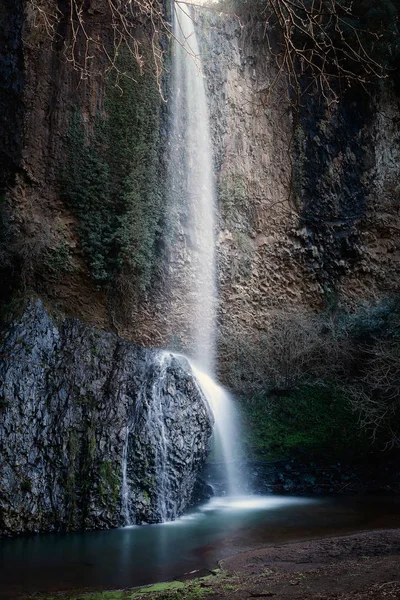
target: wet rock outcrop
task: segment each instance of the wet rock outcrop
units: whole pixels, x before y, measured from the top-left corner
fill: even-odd
[[[209,425],[212,418],[210,410],[201,397],[201,392],[190,371],[190,367],[184,358],[177,358],[165,352],[161,352],[150,362],[144,382],[133,405],[128,427],[126,475],[123,483],[124,507],[126,522],[149,523],[174,519],[180,515],[188,505],[188,501],[197,501],[199,484],[196,478],[203,464],[207,446],[207,437],[211,432]]]
[[[40,301],[30,301],[3,334],[0,349],[0,535],[48,531],[103,528],[119,526],[129,522],[155,522],[180,515],[190,501],[197,473],[206,456],[211,426],[209,410],[185,360],[154,350],[139,348],[111,334],[86,326],[74,319],[50,316]]]

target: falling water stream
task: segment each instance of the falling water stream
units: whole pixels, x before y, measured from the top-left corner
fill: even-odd
[[[216,383],[210,375],[198,369],[194,363],[191,363],[193,373],[212,411],[215,421],[214,429],[215,451],[216,457],[223,459],[227,485],[227,492],[229,496],[236,496],[243,492],[244,485],[241,476],[237,467],[237,450],[239,443],[239,427],[234,405],[227,391],[221,386]]]
[[[206,91],[198,43],[193,20],[190,13],[190,7],[173,2],[173,29],[175,40],[172,57],[171,114],[169,186],[171,210],[184,202],[189,216],[186,225],[190,261],[188,302],[194,347],[191,363],[193,373],[212,410],[215,421],[214,433],[216,454],[225,464],[228,495],[235,495],[242,489],[235,463],[235,451],[239,437],[233,404],[227,392],[215,382],[215,338],[217,293],[216,289],[215,226],[216,207],[212,149]]]
[[[181,224],[183,231],[185,262],[186,267],[180,275],[179,301],[182,312],[188,316],[189,327],[184,336],[192,341],[190,364],[198,386],[206,399],[214,417],[215,459],[224,465],[224,485],[227,496],[235,497],[243,490],[235,460],[239,437],[234,407],[228,392],[215,382],[215,338],[217,301],[215,255],[215,181],[207,101],[198,43],[189,5],[173,2],[173,24],[174,40],[172,52],[171,81],[169,115],[168,210]],[[154,443],[154,479],[157,492],[157,510],[161,521],[173,520],[179,513],[171,497],[170,444],[166,422],[167,413],[163,398],[164,383],[171,353],[160,352],[158,358],[157,376],[144,381],[137,393],[136,408],[128,419],[122,461],[122,515],[125,526],[136,522],[131,506],[135,491],[133,467],[129,458],[138,426],[145,436]],[[147,415],[140,421],[138,413]]]
[[[185,312],[190,312],[190,329],[189,336],[193,341],[194,348],[192,357],[202,370],[208,373],[213,373],[215,360],[214,340],[216,296],[215,267],[215,187],[211,141],[207,102],[198,44],[193,22],[188,12],[191,8],[174,2],[173,29],[175,40],[173,46],[170,109],[171,120],[169,146],[169,208],[173,212],[185,207],[183,216],[186,241],[186,259],[190,264],[190,268],[185,268],[182,295]]]
[[[195,569],[213,568],[218,560],[233,553],[268,543],[274,543],[373,528],[399,526],[399,507],[397,498],[312,499],[239,497],[243,490],[236,465],[238,432],[234,406],[227,392],[215,382],[216,281],[214,230],[215,226],[215,192],[211,143],[206,96],[196,35],[187,4],[181,6],[174,3],[173,29],[176,38],[172,58],[172,72],[169,185],[169,207],[173,211],[183,204],[188,218],[185,225],[191,276],[182,299],[190,308],[194,349],[190,361],[193,373],[214,414],[216,451],[225,462],[228,497],[212,499],[210,503],[173,522],[148,527],[126,528],[82,534],[35,536],[29,539],[0,540],[0,598],[18,597],[22,592],[36,593],[38,589],[53,590],[88,587],[103,588],[138,585],[173,578]],[[138,392],[136,402],[150,402],[142,435],[147,435],[149,426],[161,442],[157,448],[155,459],[160,514],[166,520],[175,517],[167,515],[169,490],[167,474],[168,450],[161,390],[167,353],[160,353],[160,362],[157,366],[157,382],[153,379]],[[135,432],[136,415],[132,413],[127,423],[122,467],[123,489],[123,511],[126,525],[132,522],[129,504],[132,474],[128,462],[129,439]]]

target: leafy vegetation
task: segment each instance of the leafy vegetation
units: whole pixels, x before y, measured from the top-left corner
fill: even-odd
[[[323,451],[325,455],[335,458],[364,452],[368,445],[367,436],[360,431],[357,417],[354,413],[344,392],[333,383],[322,385],[305,385],[283,396],[270,396],[258,395],[245,405],[244,418],[251,433],[250,439],[246,440],[251,454],[256,458],[277,458],[291,456],[299,452],[305,452],[309,455]]]
[[[242,398],[243,412],[250,433],[247,440],[248,454],[278,457],[287,456],[299,449],[310,451],[322,450],[338,456],[346,452],[360,453],[374,445],[377,450],[400,445],[400,302],[394,297],[374,306],[364,305],[352,314],[338,311],[335,315],[324,313],[319,315],[278,312],[270,322],[267,332],[256,339],[236,335],[234,340],[221,340],[227,360],[224,376],[230,387]]]
[[[105,108],[106,114],[97,114],[92,132],[86,129],[80,112],[77,108],[71,113],[69,129],[65,144],[67,159],[61,182],[62,196],[71,206],[80,222],[79,231],[82,247],[86,256],[93,279],[100,284],[110,284],[122,272],[133,280],[137,290],[143,291],[149,285],[155,260],[156,240],[161,209],[161,191],[158,149],[160,98],[154,79],[148,74],[141,75],[137,67],[131,65],[129,57],[122,54],[119,59],[119,67],[128,75],[117,82],[110,75],[107,80]]]
[[[49,249],[47,250],[44,262],[48,269],[54,273],[56,277],[60,277],[63,275],[72,271],[71,253],[68,245],[65,231],[63,227],[59,224],[58,229],[59,241],[55,248]]]

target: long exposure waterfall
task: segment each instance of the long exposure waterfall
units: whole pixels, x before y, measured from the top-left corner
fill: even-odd
[[[188,12],[189,6],[174,3],[173,28],[175,39],[172,58],[170,153],[169,171],[170,209],[178,214],[184,208],[179,218],[186,220],[184,225],[187,241],[187,258],[190,262],[190,268],[185,270],[185,282],[186,290],[182,290],[183,302],[189,305],[191,327],[189,338],[193,340],[193,348],[192,357],[201,368],[207,372],[212,372],[214,364],[214,338],[216,294],[215,275],[215,241],[214,236],[215,190],[209,122],[207,103],[198,45],[193,22]]]
[[[203,464],[211,428],[210,410],[196,386],[196,381],[191,374],[188,361],[183,357],[177,357],[168,352],[154,351],[143,364],[144,376],[139,385],[135,386],[135,401],[131,404],[125,434],[122,465],[122,518],[125,525],[173,520],[180,516],[189,503],[198,472]]]
[[[189,307],[191,331],[188,336],[193,340],[192,359],[192,370],[213,412],[215,423],[214,433],[217,456],[225,462],[228,494],[236,494],[240,488],[238,474],[235,469],[234,452],[238,440],[234,407],[227,392],[215,383],[215,352],[216,306],[217,302],[215,256],[215,185],[212,150],[207,101],[199,49],[193,20],[188,5],[173,3],[173,30],[175,39],[172,57],[172,81],[170,107],[171,112],[169,177],[170,209],[176,216],[181,215],[186,236],[186,256],[190,267],[185,269],[185,289],[180,290],[183,302]],[[183,205],[186,213],[181,213]]]

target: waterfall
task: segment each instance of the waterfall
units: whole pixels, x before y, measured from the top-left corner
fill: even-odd
[[[175,39],[172,54],[172,81],[170,103],[171,124],[170,128],[169,149],[170,154],[168,182],[170,212],[183,223],[186,241],[185,281],[181,291],[181,301],[190,312],[190,337],[193,341],[192,370],[202,391],[207,399],[215,419],[214,434],[217,454],[224,460],[228,485],[228,495],[236,494],[240,489],[239,478],[234,459],[238,436],[237,426],[233,405],[228,393],[214,381],[215,373],[215,343],[217,295],[216,284],[215,229],[216,197],[211,138],[207,101],[198,43],[189,5],[173,2],[173,31]]]
[[[122,457],[121,519],[125,525],[162,522],[177,519],[189,505],[197,475],[206,458],[212,420],[209,407],[199,390],[187,359],[162,351],[153,351],[141,362],[140,375],[129,388],[122,392],[132,398],[128,412]]]
[[[187,507],[206,449],[207,431],[199,425],[199,413],[193,412],[193,401],[202,397],[204,412],[213,412],[216,453],[225,466],[228,495],[234,495],[241,491],[234,450],[239,436],[232,402],[227,392],[215,382],[215,338],[217,301],[215,255],[215,186],[212,151],[207,102],[198,44],[188,5],[173,4],[173,20],[174,40],[172,52],[168,174],[168,205],[170,217],[178,223],[180,230],[180,246],[176,250],[177,256],[184,249],[184,255],[181,284],[175,291],[183,313],[188,315],[189,326],[182,332],[185,338],[192,340],[193,346],[189,365],[184,356],[159,351],[145,364],[142,383],[135,391],[135,400],[126,425],[122,462],[122,516],[126,525],[133,523],[165,521],[175,519]],[[194,378],[186,375],[191,370]]]
[[[151,460],[152,464],[152,477],[154,481],[155,502],[155,508],[159,520],[165,521],[176,517],[176,507],[171,489],[172,479],[169,472],[170,444],[166,423],[168,412],[165,390],[169,385],[167,375],[167,369],[171,362],[171,355],[161,351],[147,368],[148,373],[138,390],[135,405],[126,427],[125,439],[122,460],[122,513],[125,525],[130,525],[136,521],[132,516],[130,506],[132,501],[133,477],[129,477],[128,460],[129,455],[135,453],[135,441],[142,437],[146,440],[152,440]],[[145,494],[149,494],[146,489]]]
[[[233,403],[228,392],[214,381],[212,377],[198,369],[195,364],[191,363],[192,371],[197,381],[200,388],[207,400],[213,414],[215,422],[214,429],[214,434],[216,449],[216,455],[221,457],[224,461],[227,484],[227,489],[228,495],[237,495],[243,491],[243,482],[236,465],[235,458],[237,458],[235,449],[239,446],[239,432],[238,421]]]
[[[201,368],[207,372],[212,372],[214,365],[214,347],[215,305],[216,301],[214,236],[215,194],[215,186],[207,102],[197,40],[193,22],[188,12],[189,6],[174,3],[173,30],[175,38],[172,57],[171,113],[169,179],[169,205],[172,211],[181,212],[180,218],[185,229],[187,250],[186,255],[188,263],[185,267],[186,289],[183,293],[182,301],[189,307],[190,325],[189,337],[193,342],[192,357]]]

